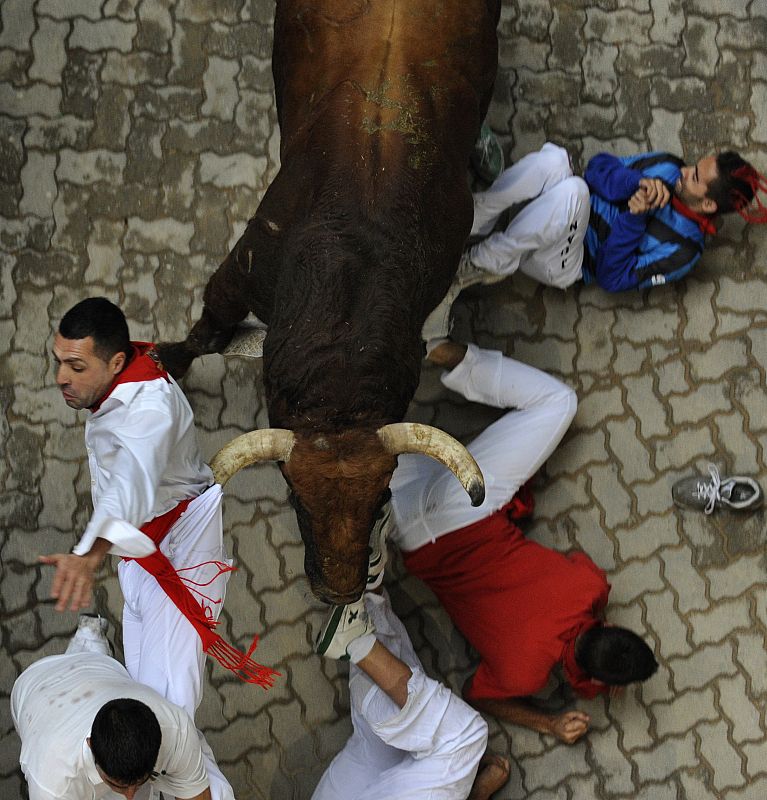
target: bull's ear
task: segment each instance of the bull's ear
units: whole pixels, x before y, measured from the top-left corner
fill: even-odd
[[[438,428],[419,423],[393,423],[378,429],[377,434],[387,452],[393,455],[404,453],[419,453],[435,459],[451,470],[461,483],[469,495],[473,506],[478,506],[483,503],[485,495],[484,480],[480,469],[473,457],[463,445],[451,436]]]
[[[293,431],[282,429],[264,429],[252,431],[235,438],[228,443],[215,455],[210,464],[216,482],[222,486],[239,470],[254,463],[264,461],[288,461],[295,442]]]

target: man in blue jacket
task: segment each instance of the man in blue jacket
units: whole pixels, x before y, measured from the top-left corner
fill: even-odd
[[[760,203],[756,214],[747,209],[757,190],[765,191],[765,179],[736,153],[728,151],[709,156],[690,166],[669,153],[652,153],[620,158],[604,153],[590,159],[583,179],[574,176],[567,150],[547,142],[540,151],[528,155],[502,173],[486,191],[475,194],[472,237],[483,237],[465,252],[451,290],[423,327],[426,341],[447,335],[450,306],[462,289],[475,283],[493,283],[519,270],[542,283],[564,289],[581,279],[612,291],[654,286],[683,278],[698,261],[704,248],[705,234],[715,232],[713,220],[719,214],[737,211],[748,221],[766,221],[764,208]],[[508,212],[524,202],[525,206],[508,221]]]

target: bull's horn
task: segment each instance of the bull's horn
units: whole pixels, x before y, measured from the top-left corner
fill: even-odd
[[[270,460],[281,461],[288,461],[295,441],[293,432],[285,429],[260,429],[241,435],[230,441],[215,455],[210,464],[216,482],[222,486],[239,470],[253,463]]]
[[[440,462],[453,472],[469,495],[473,506],[481,506],[485,496],[484,480],[480,469],[473,457],[463,445],[451,436],[438,428],[419,423],[396,423],[382,426],[377,433],[385,449],[392,455],[403,453],[420,453],[431,457]]]

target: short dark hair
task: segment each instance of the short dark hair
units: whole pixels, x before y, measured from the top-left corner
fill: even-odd
[[[161,742],[161,731],[157,718],[146,704],[131,698],[122,698],[112,700],[103,705],[94,718],[90,735],[90,745],[96,764],[107,777],[126,786],[132,785],[148,778],[154,770]]]
[[[739,154],[733,151],[723,151],[716,156],[717,176],[709,185],[706,197],[715,201],[717,205],[717,209],[714,214],[730,213],[750,203],[754,196],[753,186],[741,175],[733,174],[751,166]]]
[[[76,340],[92,337],[94,341],[94,350],[99,358],[107,362],[117,353],[124,352],[128,359],[131,353],[130,337],[127,322],[121,309],[104,297],[91,297],[80,301],[65,314],[59,325],[59,332],[64,338]]]
[[[651,649],[637,634],[625,628],[601,625],[597,625],[584,632],[578,639],[575,656],[576,662],[590,677],[609,685],[623,685],[648,679],[656,672],[658,665]]]

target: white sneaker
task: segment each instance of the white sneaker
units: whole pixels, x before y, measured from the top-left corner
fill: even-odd
[[[386,544],[391,516],[391,501],[389,500],[382,507],[374,523],[370,538],[371,553],[369,557],[366,591],[378,588],[383,581],[385,567],[388,560],[388,550]]]
[[[361,637],[375,632],[375,627],[365,608],[363,598],[350,604],[331,607],[325,622],[316,639],[314,649],[320,655],[339,660],[350,660],[349,645],[355,640]]]
[[[761,508],[764,498],[763,491],[755,480],[746,476],[722,477],[715,465],[709,464],[709,479],[699,476],[694,476],[677,481],[672,488],[672,497],[676,505],[704,511],[707,515],[713,513],[715,509],[724,507],[732,510],[749,511]]]
[[[106,631],[108,627],[108,621],[98,615],[87,613],[80,613],[77,629],[67,648],[66,653],[94,652],[112,656],[114,651],[112,646],[106,636]]]

